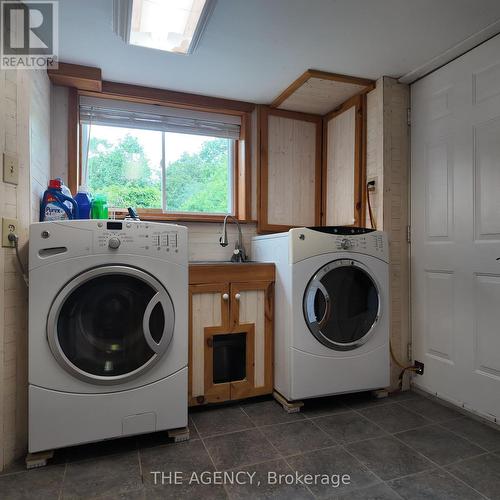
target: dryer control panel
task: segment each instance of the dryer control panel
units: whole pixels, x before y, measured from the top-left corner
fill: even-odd
[[[343,231],[327,231],[328,228],[294,228],[289,231],[290,245],[290,261],[293,263],[311,257],[328,253],[357,253],[374,256],[388,263],[388,256],[389,252],[386,232],[369,230],[362,231],[354,227],[352,232],[347,230]]]
[[[385,245],[384,240],[384,236],[380,232],[376,232],[365,235],[349,236],[336,236],[334,244],[337,251],[343,251],[341,250],[363,252],[373,251],[377,253],[383,253]]]

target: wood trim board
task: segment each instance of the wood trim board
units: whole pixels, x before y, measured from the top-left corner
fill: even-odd
[[[75,88],[81,90],[85,90],[98,92],[102,92],[102,74],[100,68],[60,62],[57,69],[48,68],[47,73],[50,80],[54,85],[58,85]]]
[[[210,284],[223,282],[253,282],[258,281],[271,282],[275,280],[275,265],[271,263],[245,263],[239,264],[210,262],[211,263],[189,263],[189,285],[205,285],[210,286]]]
[[[70,88],[68,94],[68,129],[67,142],[68,170],[68,186],[72,193],[76,193],[78,188],[79,164],[79,128],[79,117],[78,94],[77,90],[73,88]]]
[[[264,350],[265,381],[263,387],[252,388],[252,395],[267,394],[271,393],[273,389],[274,373],[274,338],[273,334],[274,328],[274,281],[266,281],[262,282],[254,281],[256,282],[236,283],[231,283],[231,295],[244,291],[251,291],[260,290],[264,292],[265,296]],[[239,303],[232,307],[230,323],[234,325],[238,325],[240,316]],[[238,397],[246,397],[244,394]]]
[[[103,94],[117,98],[137,102],[149,102],[179,107],[186,107],[240,115],[254,111],[255,104],[248,102],[177,91],[102,80],[102,73],[100,68],[74,64],[59,62],[58,69],[48,69],[47,73],[52,84],[75,88],[82,92],[87,92],[91,95],[103,97]]]
[[[169,90],[115,82],[103,81],[101,94],[105,94],[107,96],[134,102],[142,102],[166,105],[177,107],[202,110],[229,114],[242,115],[253,111],[255,104],[247,102],[208,96],[183,92]]]

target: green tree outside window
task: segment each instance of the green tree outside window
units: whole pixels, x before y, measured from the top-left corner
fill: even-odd
[[[98,137],[91,138],[88,171],[88,183],[92,194],[106,194],[110,206],[121,208],[131,206],[135,208],[162,208],[162,190],[161,173],[152,168],[143,148],[136,137],[128,134],[115,144]],[[228,213],[229,184],[230,180],[228,165],[230,142],[225,139],[212,138],[205,141],[197,153],[183,153],[178,159],[166,165],[166,190],[167,210],[177,212]]]

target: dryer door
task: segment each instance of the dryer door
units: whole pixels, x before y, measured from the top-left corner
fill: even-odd
[[[47,323],[47,336],[52,353],[63,368],[80,379],[91,383],[106,384],[122,383],[138,376],[152,367],[165,352],[173,336],[175,319],[173,303],[168,293],[158,280],[146,272],[127,266],[114,265],[95,268],[76,277],[61,290],[52,304]]]
[[[358,261],[342,259],[330,262],[317,271],[306,288],[303,301],[304,317],[310,331],[323,345],[335,350],[352,350],[362,345],[370,338],[379,319],[381,308],[381,300],[378,285],[365,266]]]

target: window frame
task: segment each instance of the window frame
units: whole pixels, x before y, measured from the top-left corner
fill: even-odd
[[[68,96],[68,186],[74,193],[81,181],[82,147],[82,129],[80,125],[79,108],[79,96],[87,96],[103,98],[112,100],[123,100],[135,103],[154,104],[198,111],[236,115],[241,117],[241,125],[240,138],[234,142],[234,155],[232,177],[232,215],[242,222],[255,222],[251,217],[251,115],[252,109],[245,103],[238,107],[228,101],[228,108],[224,106],[225,100],[214,98],[192,95],[192,104],[188,94],[182,94],[182,97],[172,96],[173,92],[110,82],[108,93],[103,83],[103,90],[99,92],[70,88]],[[138,209],[141,220],[183,222],[220,222],[224,220],[226,214],[181,213],[183,212],[164,212],[160,209]],[[124,218],[127,214],[127,210],[115,210],[115,218]]]
[[[152,207],[148,208],[138,207],[133,207],[141,214],[146,214],[150,217],[156,218],[157,214],[184,218],[192,216],[196,218],[203,217],[224,217],[227,215],[235,216],[236,210],[236,179],[234,178],[236,171],[236,163],[237,139],[224,139],[228,141],[228,161],[226,166],[229,176],[228,181],[228,205],[231,211],[225,212],[184,212],[180,211],[164,210],[167,204],[167,196],[166,187],[168,183],[168,172],[165,166],[165,144],[166,140],[165,135],[171,133],[153,129],[136,129],[132,127],[122,127],[107,125],[103,125],[107,127],[120,128],[128,133],[135,130],[150,131],[161,134],[161,140],[162,158],[160,162],[161,168],[161,207]],[[113,209],[113,213],[119,214],[124,216],[129,213],[123,206],[119,208],[113,205],[108,205]],[[88,123],[80,123],[80,144],[83,144],[83,134]],[[83,149],[81,146],[80,151],[80,165],[83,165]],[[86,182],[82,182],[81,170],[79,170],[79,176],[80,184],[88,184],[88,177]],[[92,122],[92,130],[101,124]],[[198,134],[186,134],[194,137]]]

